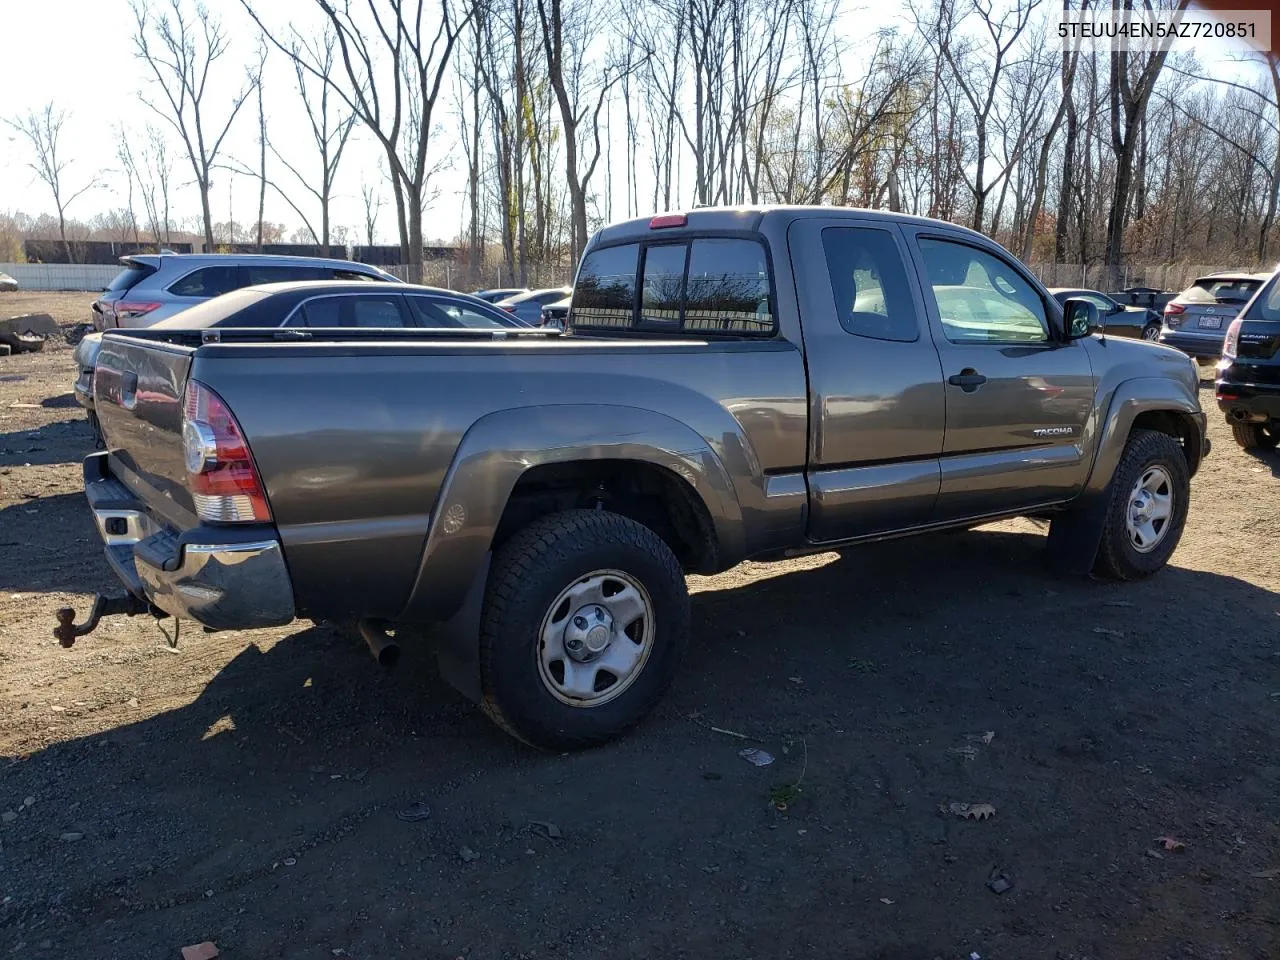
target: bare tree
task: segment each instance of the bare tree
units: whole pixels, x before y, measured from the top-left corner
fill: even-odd
[[[210,122],[205,114],[209,79],[215,65],[228,51],[228,41],[221,25],[204,6],[195,5],[193,17],[185,10],[183,0],[170,0],[168,11],[154,18],[145,0],[132,0],[136,29],[134,40],[137,55],[146,62],[165,100],[161,106],[139,94],[141,101],[175,129],[185,148],[201,198],[205,244],[212,248],[214,241],[210,196],[211,174],[224,141],[238,112],[252,91],[252,82],[234,96],[223,120]]]
[[[328,257],[332,238],[331,207],[337,171],[356,120],[356,115],[351,111],[344,112],[332,90],[331,78],[336,64],[336,38],[332,29],[326,28],[318,40],[295,39],[291,54],[298,92],[306,114],[319,162],[319,180],[300,171],[268,138],[268,144],[273,154],[316,201],[320,212],[318,231],[314,230],[309,219],[284,193],[280,192],[303,220]],[[314,63],[322,76],[317,84],[303,64],[308,61]]]
[[[77,188],[67,184],[65,178],[68,170],[74,161],[66,157],[61,148],[60,139],[69,115],[65,110],[57,109],[51,101],[39,110],[29,110],[25,116],[4,121],[26,140],[34,156],[28,165],[36,175],[49,189],[53,197],[57,213],[59,236],[69,263],[72,259],[72,253],[66,230],[66,209],[79,197],[98,186],[100,182],[96,175]]]
[[[426,23],[426,0],[368,0],[369,23],[358,21],[349,2],[314,0],[336,37],[342,65],[342,77],[335,77],[303,44],[295,26],[288,46],[264,25],[250,0],[240,2],[262,30],[265,37],[309,75],[326,85],[359,119],[381,145],[388,164],[397,211],[402,258],[409,267],[412,280],[420,279],[423,247],[422,214],[431,194],[431,177],[439,168],[429,163],[435,110],[456,41],[474,13],[470,8],[459,15],[452,0],[436,0],[437,19],[433,28]]]
[[[256,234],[256,249],[260,254],[264,250],[264,223],[266,190],[268,181],[266,165],[268,144],[266,130],[266,121],[263,94],[263,75],[269,48],[261,42],[258,49],[258,62],[250,74],[250,80],[256,92],[258,115],[258,140],[259,154],[258,177],[259,183],[258,206],[258,218]]]
[[[376,229],[378,217],[384,202],[380,193],[372,182],[366,182],[361,186],[364,214],[364,227],[367,246],[373,247],[375,241]]]
[[[587,204],[589,184],[602,154],[600,115],[610,89],[622,74],[615,53],[610,52],[603,63],[592,67],[588,59],[587,48],[596,38],[597,31],[604,29],[603,12],[590,0],[536,0],[548,79],[558,107],[564,138],[565,175],[570,198],[571,258],[576,265],[588,240]]]
[[[1157,79],[1169,53],[1168,42],[1143,57],[1131,57],[1129,50],[1118,47],[1110,52],[1109,112],[1111,143],[1116,169],[1108,219],[1104,259],[1112,274],[1111,281],[1115,284],[1123,253],[1124,230],[1126,226],[1135,154],[1138,146],[1138,134],[1146,115],[1147,107]],[[1189,0],[1177,0],[1176,11],[1182,11],[1187,7]],[[1125,9],[1132,9],[1133,0],[1124,0]]]

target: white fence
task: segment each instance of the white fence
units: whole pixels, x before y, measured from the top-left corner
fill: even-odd
[[[18,282],[20,290],[61,291],[102,291],[120,271],[120,265],[40,264],[0,263],[0,271],[10,275]]]

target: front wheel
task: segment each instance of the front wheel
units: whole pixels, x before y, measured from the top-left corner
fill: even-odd
[[[1130,436],[1111,482],[1111,497],[1094,569],[1098,575],[1127,581],[1150,575],[1165,566],[1178,544],[1185,524],[1189,502],[1189,472],[1181,446],[1170,435],[1148,430],[1135,430]]]
[[[479,644],[484,711],[503,729],[531,745],[548,750],[571,750],[603,744],[639,722],[665,693],[675,676],[689,632],[688,590],[679,563],[666,543],[653,530],[620,515],[602,510],[575,510],[544,516],[513,536],[496,554],[486,594]]]
[[[1280,427],[1275,422],[1263,423],[1247,423],[1231,422],[1233,437],[1239,446],[1246,450],[1252,450],[1256,449],[1267,450],[1275,449],[1280,443]]]

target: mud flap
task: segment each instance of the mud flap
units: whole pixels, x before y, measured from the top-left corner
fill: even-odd
[[[478,704],[483,698],[478,656],[480,625],[488,575],[492,559],[492,552],[488,550],[459,610],[451,619],[440,624],[433,632],[436,644],[438,665],[442,679],[467,698]]]
[[[1046,557],[1050,568],[1061,575],[1090,576],[1100,546],[1112,493],[1112,486],[1109,482],[1101,493],[1094,495],[1082,495],[1070,508],[1052,518],[1046,549]]]

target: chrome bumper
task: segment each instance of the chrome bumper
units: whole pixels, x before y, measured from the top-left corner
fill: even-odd
[[[151,603],[175,617],[194,620],[213,629],[245,629],[289,624],[295,617],[292,590],[280,545],[274,539],[237,544],[187,543],[180,547],[175,569],[153,565],[147,555],[134,551],[135,570]]]
[[[179,534],[158,522],[142,503],[108,468],[107,453],[88,456],[84,464],[86,494],[111,567],[130,592],[177,618],[191,619],[216,630],[246,629],[289,624],[296,616],[292,587],[281,547],[266,524],[251,533],[243,529],[198,527]]]

